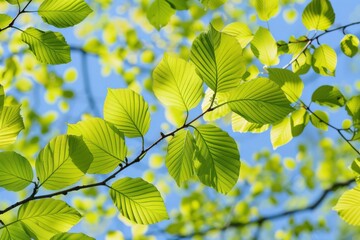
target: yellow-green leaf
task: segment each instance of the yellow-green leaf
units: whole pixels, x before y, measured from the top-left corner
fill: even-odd
[[[292,136],[295,137],[300,135],[301,134],[308,123],[310,118],[308,113],[306,109],[305,108],[301,108],[293,112],[292,113],[290,117],[291,123],[291,128]]]
[[[150,117],[149,108],[147,103],[142,96],[133,91],[129,89],[109,89],[105,100],[104,107],[104,119],[109,122],[113,124],[123,133],[128,137],[135,137],[144,136],[148,130],[150,126]]]
[[[217,191],[224,194],[228,193],[234,186],[237,182],[239,176],[240,166],[240,157],[237,145],[233,138],[228,135],[228,133],[213,125],[202,125],[196,128],[195,133],[196,144],[198,148],[197,155],[197,161],[195,165],[197,175],[202,183],[213,188]]]
[[[291,122],[290,117],[286,117],[281,121],[273,125],[270,132],[270,137],[272,145],[274,149],[278,148],[280,146],[284,145],[292,140],[293,137],[292,134]]]
[[[267,21],[271,19],[272,17],[276,16],[279,10],[279,0],[254,0],[253,3],[255,7],[257,14],[260,20],[265,21]]]
[[[168,1],[164,0],[154,0],[147,11],[147,17],[150,23],[158,30],[167,25],[172,15],[176,12],[171,6]]]
[[[360,95],[356,95],[358,96],[354,96],[347,101],[346,104],[345,108],[349,116],[351,116],[353,120],[354,127],[356,128],[360,128]]]
[[[227,0],[200,0],[200,1],[204,6],[207,9],[215,9],[219,7],[224,4]]]
[[[261,63],[267,66],[277,65],[279,63],[279,59],[277,53],[277,45],[276,41],[269,30],[265,28],[261,27],[260,27],[255,34],[253,39],[251,42],[251,49],[256,58],[258,58]]]
[[[302,21],[305,27],[309,30],[325,30],[329,28],[334,22],[335,18],[335,14],[330,1],[328,0],[312,0],[306,7],[303,12],[302,17]]]
[[[36,161],[36,172],[40,182],[41,186],[47,189],[54,190],[62,189],[75,183],[85,175],[93,160],[93,157],[81,137],[68,135],[61,135],[52,139],[40,152]]]
[[[89,149],[93,157],[93,161],[88,170],[88,173],[92,173],[105,174],[111,172],[125,159],[127,150],[125,143],[124,136],[116,127],[100,118],[90,118],[83,121],[81,121],[75,124],[69,124],[68,129],[68,134],[82,136],[84,141]]]
[[[8,26],[12,21],[13,20],[12,17],[6,14],[0,14],[0,29],[2,29]]]
[[[5,96],[5,94],[4,89],[2,85],[0,83],[0,115],[4,106]]]
[[[309,49],[306,50],[306,51],[299,56],[297,55],[299,54],[294,54],[293,57],[294,58],[298,57],[297,60],[292,63],[292,69],[294,73],[300,75],[305,74],[310,70],[312,61],[312,56]]]
[[[312,66],[315,72],[322,75],[327,76],[335,76],[335,72],[337,63],[337,55],[335,51],[329,46],[325,44],[323,44],[316,48],[312,56]]]
[[[340,44],[342,52],[346,55],[346,56],[351,57],[355,56],[358,52],[359,46],[359,41],[358,37],[352,34],[346,34],[341,41],[341,44]]]
[[[6,221],[2,229],[0,229],[0,240],[31,240],[31,239],[26,232],[21,223],[22,222],[16,221],[8,224],[6,224]]]
[[[45,32],[35,28],[31,27],[22,32],[21,38],[23,42],[29,45],[30,50],[33,52],[38,60],[43,63],[54,64],[61,64],[71,62],[70,47],[61,33],[49,31]]]
[[[38,10],[39,14],[45,22],[59,28],[64,28],[76,25],[86,18],[92,11],[88,4],[83,0],[60,0],[62,1],[54,0],[44,0]]]
[[[310,120],[313,125],[314,126],[322,130],[327,131],[328,129],[329,118],[327,113],[323,111],[319,110],[315,110],[313,114],[310,115]]]
[[[151,224],[159,222],[163,220],[168,219],[168,216],[165,205],[161,196],[159,192],[154,185],[147,182],[140,178],[133,178],[127,177],[118,180],[111,185],[110,190],[110,195],[115,205],[123,216],[132,221],[139,224]]]
[[[22,118],[20,114],[20,106],[4,106],[0,114],[0,148],[12,144],[16,141],[17,136],[22,129],[24,129],[24,126]]]
[[[166,160],[166,166],[168,169],[169,173],[175,180],[179,187],[184,182],[191,178],[195,174],[194,162],[195,142],[193,137],[189,130],[181,130],[176,133],[174,137],[170,140],[167,151]]]
[[[269,124],[262,124],[252,123],[246,120],[246,119],[235,113],[232,113],[232,130],[235,132],[246,133],[244,132],[261,133],[265,131],[269,128]]]
[[[317,103],[321,105],[332,107],[340,106],[341,107],[345,105],[346,100],[342,93],[341,93],[339,89],[333,86],[325,85],[318,87],[313,93],[312,96],[312,101]]]
[[[356,158],[352,163],[350,167],[353,172],[358,176],[360,176],[360,158]]]
[[[253,38],[254,37],[252,32],[246,23],[235,22],[227,25],[222,31],[222,32],[227,34],[236,38],[240,44],[242,48],[244,48],[250,43]]]
[[[185,110],[187,111],[197,106],[202,97],[202,81],[196,73],[194,65],[182,59],[166,54],[162,60],[153,71],[153,90],[156,96],[160,101],[164,105],[178,108],[180,110]]]
[[[205,91],[205,95],[201,106],[202,108],[203,113],[204,112],[209,109],[210,106],[213,101],[213,103],[212,107],[215,107],[224,103],[226,103],[230,95],[230,92],[221,92],[216,94],[215,99],[216,100],[212,101],[213,95],[214,97],[214,91],[209,88]],[[230,107],[226,104],[223,105],[211,111],[206,113],[203,117],[205,121],[214,121],[226,115],[231,112]]]
[[[60,233],[55,235],[49,240],[95,240],[95,238],[90,237],[82,233]]]
[[[334,207],[333,210],[337,211],[340,217],[346,222],[351,225],[360,226],[360,190],[359,186],[356,186],[356,187],[343,193],[343,194],[339,199],[337,203]]]
[[[23,189],[31,183],[33,179],[33,171],[31,166],[27,159],[15,152],[0,152],[0,187],[4,187],[6,189],[12,191],[18,191]]]

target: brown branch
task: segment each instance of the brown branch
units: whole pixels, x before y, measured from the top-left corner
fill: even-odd
[[[17,14],[14,18],[6,27],[2,28],[0,28],[0,32],[4,31],[9,28],[14,28],[14,25],[18,17],[22,14],[27,12],[26,9],[30,4],[33,0],[29,0],[27,4],[26,4],[22,10],[20,9],[20,5],[17,6],[19,6],[19,10]]]

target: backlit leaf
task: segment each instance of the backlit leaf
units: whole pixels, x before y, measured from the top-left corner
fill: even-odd
[[[125,145],[124,135],[117,129],[111,124],[99,118],[91,118],[81,121],[75,124],[68,124],[68,134],[82,136],[84,141],[89,149],[93,157],[93,161],[88,170],[88,173],[96,173],[105,174],[110,172],[116,168],[121,162],[123,162],[126,156],[127,149]]]
[[[322,75],[327,76],[335,76],[335,72],[337,63],[337,56],[335,51],[329,46],[325,44],[323,44],[316,48],[312,56],[312,66],[315,72]]]
[[[292,69],[294,73],[299,75],[304,74],[305,74],[310,70],[312,62],[312,56],[309,49],[307,49],[304,53],[299,56],[296,54],[293,55],[293,58],[298,57],[297,60],[292,63]]]
[[[197,71],[200,76],[207,85],[209,87],[216,92],[225,92],[230,90],[239,85],[241,79],[246,70],[242,55],[242,48],[235,38],[224,33],[220,33],[210,24],[210,29],[207,33],[203,33],[194,40],[191,50],[191,61],[196,65]]]
[[[222,32],[227,34],[236,38],[240,44],[242,48],[245,48],[250,42],[253,38],[254,37],[252,32],[246,23],[235,22],[227,25],[222,31]]]
[[[2,29],[8,26],[12,21],[13,20],[12,17],[6,14],[0,14],[0,29]]]
[[[204,120],[209,121],[214,121],[226,115],[231,112],[230,107],[226,104],[223,105],[213,110],[208,112],[203,116]],[[211,105],[213,96],[214,96],[214,92],[209,88],[205,91],[205,96],[202,103],[201,108],[202,106],[202,111],[204,112],[209,109],[210,105]],[[229,92],[225,92],[223,93],[221,92],[216,94],[212,107],[215,107],[224,103],[226,103],[230,95],[230,93]]]
[[[67,232],[69,230],[80,220],[81,216],[77,211],[65,203],[64,201],[51,199],[34,200],[21,205],[18,212],[18,221],[22,222],[26,229],[26,232],[30,234],[33,238],[40,239],[49,239],[56,234],[63,232]]]
[[[312,101],[318,103],[318,104],[327,106],[332,107],[340,106],[341,107],[345,105],[346,100],[342,93],[341,93],[339,89],[333,86],[325,85],[323,85],[316,89],[312,95]]]
[[[156,223],[163,220],[168,219],[168,215],[162,198],[159,192],[156,187],[140,178],[131,178],[128,177],[117,180],[111,187],[110,190],[110,195],[114,203],[119,210],[122,215],[128,219],[136,223],[141,224],[151,224]]]
[[[276,16],[279,10],[279,0],[254,0],[254,3],[257,14],[260,20],[264,21],[268,21],[269,20],[273,17]]]
[[[191,133],[187,130],[181,130],[176,133],[174,137],[170,140],[167,151],[166,160],[166,165],[168,169],[169,173],[175,180],[180,187],[184,182],[194,175],[195,171],[194,166],[194,160],[195,142],[193,137]]]
[[[358,51],[359,47],[359,41],[358,37],[352,34],[346,34],[341,41],[341,49],[344,54],[349,57],[352,57],[356,55]]]
[[[269,75],[269,79],[273,81],[279,85],[284,92],[287,98],[290,102],[295,102],[301,97],[304,86],[304,84],[298,75],[295,74],[291,71],[286,69],[274,68],[268,68]]]
[[[6,224],[3,226],[5,227],[0,230],[0,240],[29,240],[31,239],[27,234],[21,223],[22,222],[15,221],[17,222],[12,222],[8,224]]]
[[[345,108],[348,114],[348,115],[352,117],[355,128],[360,128],[360,95],[356,96],[354,96],[347,101],[346,104]]]
[[[350,167],[353,172],[358,176],[360,176],[360,158],[356,158],[352,163]]]
[[[175,14],[175,11],[171,6],[167,0],[154,0],[150,6],[147,12],[147,17],[150,23],[158,30],[167,25],[172,15]]]
[[[81,137],[68,135],[61,135],[52,139],[40,152],[36,161],[36,172],[42,186],[47,189],[54,190],[62,189],[75,183],[83,176],[84,176],[92,163],[93,157]]]
[[[135,137],[144,136],[148,130],[150,126],[150,116],[148,104],[145,101],[142,96],[133,91],[129,89],[109,89],[105,100],[104,107],[104,119],[109,122],[113,124],[122,132],[128,137]]]
[[[27,159],[20,155],[15,152],[0,152],[0,187],[4,187],[6,189],[12,191],[18,191],[23,189],[31,183],[33,179],[33,171],[31,166]]]
[[[328,0],[312,0],[306,7],[303,12],[302,17],[302,21],[305,27],[309,30],[325,30],[329,28],[334,22],[335,18],[335,14],[332,7],[331,2]]]
[[[273,149],[277,149],[280,146],[284,145],[292,140],[293,136],[292,135],[291,122],[290,117],[285,117],[283,120],[273,125],[270,132],[270,137],[273,148]]]
[[[328,130],[328,126],[327,123],[329,123],[329,118],[327,113],[323,111],[319,110],[317,110],[312,114],[310,116],[311,123],[314,124],[312,125],[322,130],[326,131]]]
[[[22,118],[20,114],[20,106],[4,106],[0,114],[0,148],[14,143],[16,140],[17,136],[22,129],[24,129],[24,126]]]
[[[237,145],[233,138],[228,135],[228,133],[213,125],[203,125],[196,128],[195,133],[196,144],[198,148],[197,156],[196,171],[199,178],[202,183],[213,188],[219,192],[225,194],[231,190],[237,182],[239,176],[240,166],[240,157]]]
[[[279,63],[279,59],[277,53],[277,44],[271,33],[268,29],[261,27],[260,27],[255,34],[253,39],[251,42],[251,49],[256,58],[258,58],[261,63],[267,66],[277,65]]]
[[[60,233],[55,235],[49,240],[95,240],[95,238],[90,237],[82,233]]]
[[[343,194],[339,199],[337,203],[333,208],[333,210],[337,211],[340,217],[346,222],[351,225],[360,226],[360,194],[360,190],[359,186],[356,186],[356,187],[343,193]]]
[[[235,132],[246,133],[244,132],[260,133],[265,131],[269,128],[269,124],[262,124],[252,123],[246,120],[246,119],[235,113],[232,113],[232,130]]]
[[[202,81],[196,73],[194,65],[182,59],[175,57],[166,54],[162,60],[154,70],[153,73],[153,80],[154,78],[153,89],[155,95],[160,101],[164,105],[178,108],[180,110],[185,110],[187,111],[197,106],[202,97]]]
[[[215,9],[219,7],[224,4],[227,0],[200,0],[200,1],[204,6],[207,10],[207,8],[210,9]]]
[[[92,11],[88,4],[83,0],[60,0],[62,1],[54,0],[45,0],[40,6],[38,10],[39,14],[45,22],[59,28],[63,28],[73,26],[79,23],[87,17]]]
[[[30,50],[33,52],[38,60],[43,63],[54,64],[60,64],[67,63],[71,61],[70,51],[70,47],[67,43],[65,39],[60,33],[49,31],[45,32],[32,27],[31,27],[22,32],[22,41],[29,45]]]
[[[188,5],[189,0],[184,0],[180,1],[176,0],[166,0],[170,5],[173,9],[180,10],[184,10],[188,9],[189,5],[188,7],[189,3]]]
[[[228,104],[232,111],[238,114],[250,122],[254,123],[263,124],[274,123],[282,119],[292,111],[294,111],[284,93],[277,84],[270,80],[265,78],[258,78],[242,84],[236,89],[232,93],[229,99]]]
[[[291,123],[291,128],[292,136],[295,137],[300,135],[301,134],[308,123],[310,118],[308,113],[306,109],[305,108],[301,108],[297,110],[293,111],[290,117]]]
[[[5,94],[3,86],[0,84],[0,115],[1,113],[4,105],[5,95]]]

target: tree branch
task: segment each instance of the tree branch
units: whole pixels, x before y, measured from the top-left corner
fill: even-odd
[[[22,10],[21,11],[19,3],[18,1],[19,10],[17,14],[14,18],[6,27],[2,28],[0,28],[0,32],[4,31],[9,28],[14,28],[14,25],[18,17],[22,14],[27,12],[26,9],[30,4],[33,0],[29,0],[27,4],[26,4]]]

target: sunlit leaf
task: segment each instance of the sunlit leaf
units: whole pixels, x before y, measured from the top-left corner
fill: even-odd
[[[310,70],[312,62],[312,56],[309,49],[306,50],[306,51],[299,56],[296,54],[293,55],[293,58],[298,57],[292,64],[292,69],[294,73],[299,75],[304,74],[305,74]]]
[[[273,125],[270,132],[270,137],[273,148],[276,149],[280,146],[284,145],[292,140],[293,136],[292,135],[291,122],[290,117],[286,117],[281,121]]]
[[[33,238],[40,239],[49,239],[57,233],[66,232],[69,230],[80,220],[81,216],[76,210],[72,208],[63,201],[51,199],[34,200],[21,205],[18,212],[18,221],[21,221],[26,229],[26,232],[30,234]]]
[[[49,31],[45,32],[35,28],[31,27],[22,32],[22,41],[29,45],[30,50],[33,52],[38,60],[43,63],[54,64],[60,64],[67,63],[71,61],[70,51],[70,47],[67,43],[64,37],[60,33]]]
[[[321,105],[332,107],[340,106],[341,107],[345,105],[346,100],[342,93],[341,93],[339,89],[333,86],[325,85],[323,85],[316,89],[312,95],[312,101],[317,103]]]
[[[4,106],[5,94],[3,86],[0,84],[0,115],[2,111],[2,110]]]
[[[260,133],[265,131],[269,128],[269,124],[262,124],[252,123],[246,120],[246,119],[235,113],[232,113],[232,130],[235,132],[246,133],[244,132]]]
[[[89,149],[93,157],[93,161],[88,170],[88,173],[96,173],[105,174],[110,172],[116,168],[121,162],[123,162],[126,156],[127,149],[125,145],[124,135],[120,132],[111,124],[99,118],[91,118],[81,121],[75,124],[69,124],[68,129],[68,134],[82,136],[84,141]]]
[[[227,25],[225,27],[222,31],[222,32],[227,34],[236,38],[240,44],[242,48],[245,48],[250,42],[253,38],[254,37],[252,32],[246,23],[235,22]]]
[[[175,14],[175,11],[171,6],[167,0],[154,0],[147,11],[147,17],[150,23],[158,30],[167,25],[172,15]]]
[[[17,136],[22,129],[24,129],[24,126],[22,118],[20,114],[20,106],[4,106],[0,114],[0,148],[11,144],[15,142],[17,137]]]
[[[196,171],[199,178],[202,183],[215,189],[219,192],[226,194],[232,189],[237,182],[239,176],[240,166],[240,157],[237,145],[233,138],[228,135],[228,133],[213,125],[202,125],[196,128],[195,133],[196,144],[198,148],[197,156]]]
[[[353,57],[354,56],[358,53],[359,45],[359,41],[358,37],[352,34],[346,34],[341,41],[341,49],[344,54],[349,57]]]
[[[322,130],[327,131],[328,129],[329,118],[327,113],[323,111],[319,110],[315,110],[313,114],[310,115],[310,120],[313,125],[314,126]]]
[[[82,233],[60,233],[55,235],[49,240],[95,240],[95,238],[90,237]]]
[[[279,0],[254,0],[254,3],[257,14],[260,20],[264,21],[268,21],[269,20],[273,17],[276,16],[279,10]]]
[[[279,59],[277,53],[277,45],[275,40],[271,33],[268,29],[261,27],[260,27],[255,34],[253,39],[251,42],[251,49],[254,54],[256,58],[258,58],[261,63],[267,66],[277,65],[279,63]]]
[[[225,92],[230,90],[239,85],[241,79],[246,70],[242,55],[242,48],[235,38],[224,33],[220,33],[210,25],[210,29],[207,33],[203,33],[194,40],[191,50],[191,60],[195,65],[200,76],[207,85],[209,87],[216,92]]]
[[[303,12],[302,17],[302,21],[305,27],[309,30],[325,30],[329,28],[334,22],[335,18],[335,14],[330,1],[328,0],[312,0],[306,7]]]
[[[322,44],[322,45],[315,49],[315,50],[312,56],[312,66],[315,72],[322,75],[327,76],[335,76],[335,72],[337,63],[337,56],[335,51],[329,46],[325,44]]]
[[[168,215],[162,198],[159,192],[156,187],[140,178],[131,178],[127,177],[118,180],[114,183],[112,185],[110,189],[110,193],[112,200],[123,216],[136,223],[141,224],[151,224],[156,223],[162,220],[168,219]]]
[[[290,117],[291,123],[291,128],[292,136],[295,137],[300,135],[301,134],[308,123],[310,118],[308,113],[306,109],[305,108],[301,108],[297,110],[293,111]]]
[[[180,110],[185,110],[187,111],[197,106],[202,97],[202,81],[196,73],[194,65],[182,59],[175,57],[166,54],[162,60],[154,70],[153,73],[153,90],[156,96],[160,101],[160,102],[166,106],[170,106],[178,108]]]
[[[273,81],[279,85],[284,92],[287,98],[290,102],[295,102],[301,97],[304,86],[304,84],[298,75],[295,74],[291,71],[286,69],[274,68],[268,68],[269,75],[269,79]]]
[[[73,26],[79,23],[89,15],[92,11],[88,4],[83,0],[60,0],[62,1],[54,0],[45,0],[40,6],[38,10],[39,14],[45,22],[59,28],[63,28]]]
[[[356,186],[356,187],[343,193],[343,194],[339,199],[337,203],[333,208],[333,210],[337,211],[340,217],[346,222],[351,225],[360,226],[360,199],[360,190],[359,186]]]
[[[40,152],[36,161],[36,172],[42,187],[52,190],[61,189],[76,183],[81,177],[85,175],[92,162],[93,158],[90,152],[81,137],[66,135],[61,135],[52,139]]]
[[[0,187],[4,187],[6,189],[12,191],[18,191],[23,189],[31,183],[33,179],[33,171],[31,166],[27,159],[20,155],[15,152],[0,152]]]
[[[348,114],[348,115],[352,117],[355,128],[360,128],[360,95],[356,96],[354,96],[347,101],[346,104],[345,108]]]
[[[224,4],[227,0],[200,0],[200,1],[204,6],[207,10],[207,8],[210,9],[215,9],[219,7]]]
[[[16,5],[23,2],[28,1],[26,0],[6,0],[7,2],[11,4]]]
[[[204,112],[209,109],[209,108],[212,102],[212,107],[215,107],[224,103],[226,103],[231,93],[227,92],[222,93],[222,92],[216,94],[215,99],[216,100],[212,101],[213,95],[214,97],[214,92],[209,88],[205,91],[205,95],[201,106],[202,108],[203,113]],[[231,112],[230,107],[226,104],[223,105],[213,110],[208,112],[203,116],[204,120],[209,121],[214,121],[226,115]]]
[[[293,109],[290,104],[284,93],[277,84],[270,80],[265,78],[258,78],[240,85],[238,88],[233,91],[229,99],[228,104],[232,111],[238,114],[250,122],[254,123],[263,124],[274,123],[282,119],[292,111]]]
[[[356,158],[352,163],[350,167],[353,172],[358,176],[360,176],[360,158]]]
[[[6,14],[0,14],[0,29],[2,29],[8,26],[12,21],[13,20],[12,17]]]
[[[122,132],[128,137],[135,137],[144,136],[148,130],[150,126],[150,116],[148,104],[145,101],[142,96],[133,91],[129,89],[109,89],[105,100],[104,107],[104,119],[109,122],[113,124]]]
[[[5,224],[3,229],[0,230],[0,240],[29,240],[31,239],[25,231],[25,230],[22,225],[21,222],[15,221],[17,222],[12,222],[9,224]]]
[[[175,180],[180,187],[184,182],[194,175],[195,171],[194,166],[194,160],[195,142],[193,137],[191,133],[187,130],[182,130],[177,132],[174,137],[170,140],[167,151],[166,160],[166,165],[168,169],[169,173]]]
[[[184,10],[188,9],[189,5],[188,7],[189,3],[188,5],[189,0],[184,0],[180,1],[176,0],[166,0],[170,5],[173,9],[180,10]]]

